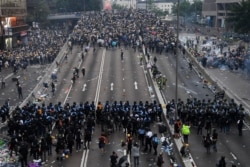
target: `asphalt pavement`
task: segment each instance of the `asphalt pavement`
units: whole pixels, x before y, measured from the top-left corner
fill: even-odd
[[[244,77],[243,73],[238,72],[222,71],[219,69],[212,69],[200,67],[218,86],[226,92],[228,96],[234,98],[237,102],[242,103],[247,111],[249,111],[249,105],[250,100],[248,99],[249,91],[248,86],[249,88],[249,78]],[[48,68],[43,67],[39,66],[29,66],[27,71],[21,71],[16,75],[20,77],[21,84],[25,87],[23,92],[24,98],[28,96],[39,82],[41,80],[41,76],[44,76],[47,71],[48,73]],[[5,76],[6,80],[6,88],[1,90],[1,97],[0,101],[2,105],[7,98],[10,98],[10,105],[13,106],[20,105],[23,99],[18,99],[17,93],[15,87],[15,82],[12,81],[12,77],[17,77],[13,74],[11,69],[4,69],[0,74],[1,76]],[[199,156],[198,158],[197,154],[201,156],[201,152],[198,148],[200,147],[192,147],[192,152],[196,153],[195,154],[194,159],[195,160],[206,157]],[[112,143],[117,147],[120,143]],[[194,143],[190,143],[191,146],[196,144]],[[209,163],[213,164],[216,162],[211,162]],[[80,84],[84,85],[84,82]],[[115,56],[114,54],[110,56]],[[197,141],[196,139],[192,141]],[[119,139],[116,140],[119,141]]]
[[[245,110],[248,115],[250,114],[250,101],[249,97],[250,89],[249,90],[250,84],[250,78],[245,76],[243,71],[237,70],[232,71],[226,70],[222,70],[218,68],[205,68],[201,65],[202,64],[196,60],[198,59],[193,59],[195,64],[200,67],[199,68],[200,72],[202,73],[208,77],[207,79],[211,81],[213,83],[207,83],[209,84],[213,84],[219,87],[220,89],[225,91],[229,98],[235,99],[238,104],[242,104],[244,106]],[[197,34],[187,33],[180,33],[180,39],[186,38],[190,38],[194,39],[196,35]],[[227,48],[227,47],[223,48],[226,52]]]
[[[0,72],[0,76],[5,78],[5,88],[1,88],[0,99],[0,106],[4,104],[7,99],[9,99],[10,105],[12,107],[14,107],[20,105],[27,96],[32,92],[35,87],[43,77],[45,75],[47,68],[51,65],[49,64],[44,65],[36,64],[38,65],[34,65],[28,66],[26,70],[21,69],[15,74],[14,75],[13,70],[10,66],[8,69],[4,69]],[[18,78],[19,82],[22,87],[23,98],[19,98],[16,86],[16,81],[12,79],[17,78]]]

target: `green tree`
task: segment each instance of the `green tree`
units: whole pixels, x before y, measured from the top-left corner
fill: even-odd
[[[102,8],[102,0],[57,0],[56,7],[57,5],[58,10],[60,11],[59,9],[65,9],[66,12],[77,12],[84,11],[101,10]]]
[[[152,10],[154,6],[154,0],[146,0],[146,9]]]
[[[196,15],[201,15],[202,11],[202,3],[204,3],[200,0],[195,0],[194,3],[192,3],[190,7],[190,11],[194,13]]]
[[[243,33],[249,33],[250,31],[250,0],[244,0],[238,5],[236,5],[232,8],[231,13],[226,20],[227,27],[234,27],[234,29],[236,32]]]
[[[56,3],[58,13],[59,12],[67,12],[68,10],[69,5],[69,1],[67,0],[58,0]]]
[[[36,11],[35,11],[37,15],[37,21],[40,22],[45,22],[47,19],[47,17],[50,12],[49,6],[48,5],[45,0],[40,0],[38,3]]]
[[[46,1],[44,0],[40,0],[38,1],[37,1],[35,6],[27,15],[27,22],[29,22],[30,23],[35,21],[36,22],[45,22],[47,21],[47,17],[50,12],[49,6],[48,5]]]
[[[193,11],[192,10],[191,5],[189,1],[183,0],[185,1],[180,2],[179,5],[179,15],[181,16],[185,16],[183,17],[187,16],[190,16]],[[177,8],[178,4],[176,3],[175,3],[172,8],[172,10],[173,14],[177,15]]]
[[[166,16],[168,13],[168,11],[164,11],[159,8],[155,6],[154,6],[152,10],[157,16]]]
[[[112,4],[112,9],[122,10],[127,8],[126,7],[115,3],[116,4]]]

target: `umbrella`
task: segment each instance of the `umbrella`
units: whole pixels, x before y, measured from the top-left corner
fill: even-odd
[[[103,39],[99,39],[98,38],[97,43],[103,45],[104,44],[104,40]]]
[[[116,41],[112,41],[112,45],[113,47],[116,46],[117,42]]]
[[[127,156],[125,155],[126,156],[122,156],[119,160],[117,165],[119,166],[117,167],[121,167],[123,163],[127,161]]]

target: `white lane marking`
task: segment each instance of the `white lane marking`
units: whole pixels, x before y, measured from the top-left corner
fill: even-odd
[[[237,158],[231,151],[230,153],[231,155],[234,159],[235,160],[237,160]]]
[[[87,80],[87,82],[98,79],[98,75],[97,77],[95,77],[91,79]]]
[[[138,89],[137,82],[135,80],[134,84],[136,91]]]
[[[88,148],[85,158],[84,167],[88,166],[87,165],[87,161],[89,153],[89,149]]]
[[[103,50],[102,58],[101,63],[100,70],[99,72],[97,86],[96,93],[94,103],[95,101],[95,104],[96,106],[99,100],[100,90],[102,78],[104,66],[105,56],[106,50]],[[85,151],[84,151],[81,161],[81,166],[79,167],[87,167],[87,162],[88,158],[89,150]]]
[[[111,87],[110,90],[113,91],[113,85],[115,84],[111,83]]]
[[[87,84],[85,83],[83,86],[82,92],[83,91],[87,90],[86,89]]]
[[[84,163],[85,165],[85,160],[86,150],[84,150],[83,153],[81,160],[81,162],[80,167],[83,167]]]
[[[97,105],[99,98],[101,83],[102,77],[104,65],[105,56],[106,50],[103,50],[102,58],[101,63],[100,69],[98,77],[98,81],[97,86],[95,98],[95,104]]]

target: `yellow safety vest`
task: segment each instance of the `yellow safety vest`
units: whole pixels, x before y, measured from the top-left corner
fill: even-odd
[[[190,130],[189,126],[185,125],[183,125],[182,128],[182,134],[185,135],[189,135],[190,134]]]

